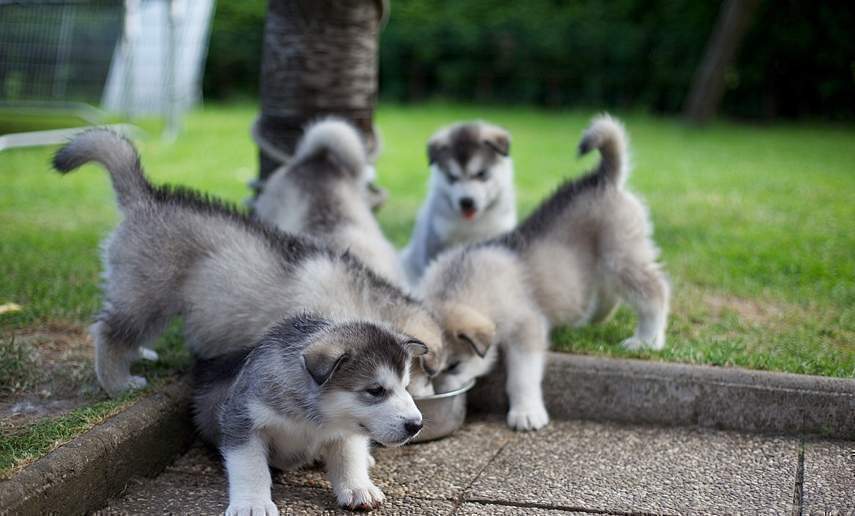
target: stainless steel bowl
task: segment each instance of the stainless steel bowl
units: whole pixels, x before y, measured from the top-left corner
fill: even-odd
[[[466,414],[466,393],[476,384],[474,379],[467,384],[457,390],[427,396],[413,398],[423,417],[424,426],[420,433],[411,442],[425,442],[441,438],[450,435],[463,424]]]

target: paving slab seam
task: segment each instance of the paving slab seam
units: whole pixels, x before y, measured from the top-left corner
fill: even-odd
[[[509,440],[500,446],[478,471],[473,477],[465,488],[460,491],[460,494],[454,502],[452,514],[456,514],[462,504],[468,501],[467,494],[472,488],[476,481],[480,478],[483,473],[513,440]]]
[[[805,438],[802,436],[799,443],[797,466],[795,473],[794,485],[793,504],[792,516],[802,516],[803,512],[804,488],[804,471],[805,449]]]
[[[559,504],[531,502],[514,502],[506,500],[496,500],[476,498],[474,499],[467,499],[465,503],[474,503],[482,505],[496,505],[512,507],[538,509],[555,510],[570,512],[616,516],[680,516],[676,514],[672,515],[666,513],[658,512],[654,513],[641,511],[637,512],[612,511],[573,506],[567,506]]]

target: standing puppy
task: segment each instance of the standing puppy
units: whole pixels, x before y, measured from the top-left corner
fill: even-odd
[[[628,166],[626,134],[619,122],[607,116],[595,118],[578,145],[581,155],[598,148],[602,159],[597,169],[582,178],[566,182],[514,231],[487,243],[451,251],[441,256],[426,272],[420,286],[426,302],[437,311],[449,336],[447,367],[436,380],[440,391],[452,390],[489,371],[501,346],[508,374],[506,388],[510,404],[507,424],[519,430],[539,429],[549,422],[542,398],[541,384],[551,328],[562,323],[579,326],[607,319],[621,300],[628,302],[639,318],[635,334],[622,343],[628,349],[647,347],[660,350],[664,345],[670,288],[657,261],[658,250],[651,239],[652,228],[645,205],[625,187]]]
[[[370,165],[364,143],[356,129],[341,119],[330,117],[309,125],[299,143],[293,160],[286,166],[280,167],[266,182],[254,205],[255,215],[261,220],[290,233],[312,235],[336,249],[347,250],[376,272],[397,285],[405,285],[405,278],[396,250],[385,237],[371,209],[378,204],[378,189],[374,187],[374,168]]]
[[[278,511],[271,498],[271,480],[268,464],[286,471],[322,459],[338,503],[346,509],[367,510],[379,507],[385,496],[369,479],[370,439],[389,447],[403,445],[422,429],[422,417],[405,387],[409,380],[410,357],[428,351],[422,343],[373,323],[360,321],[335,324],[315,316],[301,315],[278,324],[252,349],[198,362],[194,369],[195,421],[200,432],[207,441],[219,447],[224,458],[229,484],[229,505],[226,515],[276,515]]]
[[[111,131],[93,130],[78,135],[55,155],[54,165],[60,172],[69,172],[88,162],[97,161],[108,170],[124,218],[103,244],[104,278],[102,310],[91,330],[96,347],[95,368],[100,384],[111,395],[147,384],[144,378],[130,375],[130,366],[174,317],[183,316],[185,341],[196,357],[209,358],[253,345],[278,321],[309,310],[331,320],[365,320],[382,322],[425,343],[432,353],[422,358],[425,367],[413,368],[413,392],[431,392],[428,372],[442,368],[442,331],[431,311],[363,265],[348,252],[334,251],[314,240],[284,233],[243,215],[220,202],[192,191],[151,185],[144,176],[136,150],[130,142]]]
[[[439,130],[428,142],[428,156],[431,172],[428,198],[421,209],[409,244],[402,253],[402,260],[409,280],[414,286],[430,262],[444,250],[455,245],[478,242],[492,238],[512,229],[517,221],[515,196],[513,182],[513,165],[510,156],[510,135],[503,129],[483,122],[459,123]]]

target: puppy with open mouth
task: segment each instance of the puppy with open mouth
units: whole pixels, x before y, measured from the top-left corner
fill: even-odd
[[[376,272],[400,287],[407,284],[396,249],[385,237],[373,213],[380,190],[376,187],[374,167],[370,163],[366,145],[356,128],[338,117],[327,117],[308,125],[297,146],[294,158],[268,178],[254,205],[254,214],[261,220],[289,233],[310,235],[339,250],[347,250]]]
[[[145,378],[130,375],[130,366],[138,357],[157,358],[148,348],[173,318],[182,317],[186,344],[197,358],[210,358],[251,346],[279,321],[309,310],[331,320],[364,320],[381,322],[426,344],[431,353],[418,358],[423,367],[413,367],[411,389],[418,394],[433,392],[429,377],[443,366],[443,333],[435,317],[424,305],[381,277],[348,252],[333,250],[314,239],[284,233],[242,214],[226,204],[192,190],[151,185],[145,177],[135,147],[127,140],[111,131],[94,129],[80,134],[55,154],[54,167],[65,174],[91,161],[102,164],[109,173],[123,219],[103,244],[103,309],[90,329],[95,343],[95,369],[100,385],[111,395],[146,385]]]
[[[420,211],[409,243],[402,253],[402,259],[409,281],[415,285],[430,262],[443,251],[456,245],[478,242],[495,237],[513,228],[517,220],[515,195],[513,183],[513,165],[510,156],[510,134],[502,128],[483,122],[457,123],[442,129],[433,135],[428,144],[428,157],[431,173],[428,197]]]
[[[194,419],[203,438],[219,448],[224,459],[229,485],[229,504],[226,515],[279,515],[271,496],[271,479],[268,464],[285,471],[322,460],[339,506],[353,510],[371,510],[379,507],[384,499],[383,492],[370,481],[370,439],[386,446],[400,446],[416,436],[423,426],[422,416],[406,388],[409,381],[411,357],[427,353],[424,344],[381,325],[363,321],[333,322],[316,316],[304,314],[279,323],[253,348],[198,362],[194,367]]]
[[[628,174],[627,137],[621,124],[607,115],[595,118],[578,145],[581,155],[597,148],[602,158],[596,169],[579,179],[565,182],[513,231],[488,242],[451,250],[440,256],[425,273],[419,291],[439,315],[448,336],[446,369],[436,378],[437,391],[453,390],[490,371],[501,347],[507,371],[506,391],[511,405],[506,422],[516,430],[534,430],[545,426],[549,419],[543,401],[541,387],[551,328],[559,324],[578,326],[606,320],[623,300],[638,314],[636,333],[622,343],[628,349],[648,348],[660,349],[664,346],[670,291],[666,277],[657,261],[658,251],[652,239],[652,227],[645,204],[624,186]]]

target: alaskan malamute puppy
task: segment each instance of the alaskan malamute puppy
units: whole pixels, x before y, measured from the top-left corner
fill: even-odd
[[[402,252],[402,259],[409,281],[415,285],[429,263],[444,250],[459,244],[474,243],[495,237],[512,229],[517,220],[512,161],[510,157],[510,134],[502,128],[482,122],[456,124],[442,129],[435,133],[428,143],[428,156],[431,172],[428,197],[421,209],[409,244]]]
[[[334,324],[317,316],[301,315],[278,324],[253,348],[198,362],[194,368],[195,421],[202,436],[220,449],[225,462],[229,485],[229,504],[226,515],[270,515],[279,514],[271,498],[271,478],[267,464],[286,470],[322,460],[339,505],[351,510],[371,510],[382,505],[385,496],[370,480],[368,471],[372,461],[369,447],[370,439],[389,447],[403,445],[422,429],[422,416],[405,388],[409,381],[411,356],[425,354],[427,349],[422,343],[378,324],[360,321]]]
[[[582,178],[566,182],[514,231],[492,241],[446,252],[427,270],[420,286],[426,303],[437,311],[450,338],[447,347],[447,367],[437,378],[436,386],[439,391],[452,390],[491,369],[500,346],[505,357],[510,410],[506,421],[513,429],[538,429],[549,423],[540,388],[551,328],[562,323],[578,326],[607,319],[622,299],[639,315],[635,334],[623,342],[624,348],[663,348],[669,301],[669,286],[657,260],[658,250],[651,239],[652,227],[644,203],[624,187],[628,169],[627,139],[621,123],[607,116],[596,117],[582,138],[579,148],[581,155],[598,148],[602,157],[598,168]]]
[[[388,323],[392,328],[424,342],[433,353],[422,357],[427,370],[439,370],[443,332],[429,310],[364,266],[348,252],[333,251],[315,240],[283,233],[254,220],[217,201],[190,190],[152,186],[144,176],[136,150],[130,142],[111,131],[93,130],[78,135],[55,155],[54,166],[61,172],[68,172],[94,160],[108,169],[124,219],[103,244],[104,275],[103,308],[91,330],[96,346],[95,369],[101,385],[110,394],[145,385],[145,379],[130,375],[130,364],[139,356],[153,354],[144,347],[155,339],[173,317],[183,316],[186,343],[197,357],[209,358],[253,345],[278,321],[309,310],[331,320],[368,320]],[[430,393],[429,380],[422,368],[413,368],[413,391]]]
[[[406,281],[396,249],[385,237],[372,211],[376,189],[372,188],[374,168],[370,165],[363,141],[355,128],[341,119],[330,117],[309,125],[299,143],[293,160],[286,166],[280,167],[266,182],[254,205],[255,215],[261,220],[290,233],[312,235],[338,250],[347,250],[380,275],[397,285],[405,285]]]
[[[383,149],[382,137],[379,127],[373,125],[371,133],[364,133],[365,138],[363,139],[366,149],[367,165],[364,174],[368,181],[363,195],[374,212],[378,211],[388,198],[388,191],[376,184],[376,171],[375,164]],[[278,162],[285,167],[292,161],[293,157],[282,151],[263,136],[258,119],[251,128],[251,136],[262,152],[269,158]],[[250,182],[249,186],[260,193],[266,185],[266,181],[256,180]],[[256,199],[247,199],[246,204],[254,209]]]

